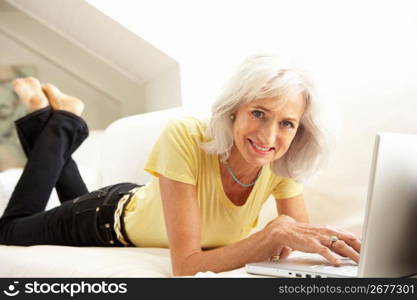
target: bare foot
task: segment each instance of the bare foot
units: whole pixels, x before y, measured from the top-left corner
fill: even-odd
[[[39,81],[35,78],[31,77],[25,78],[20,78],[13,81],[13,87],[20,99],[25,105],[30,113],[36,110],[41,109],[48,106],[48,101],[45,95],[42,91],[41,85]]]
[[[52,108],[55,110],[62,110],[70,112],[75,114],[80,117],[84,109],[84,103],[79,99],[72,96],[67,95],[63,93],[55,86],[51,84],[42,84],[42,89],[46,95]]]

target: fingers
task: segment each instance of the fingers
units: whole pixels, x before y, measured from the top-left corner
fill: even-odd
[[[361,241],[357,237],[350,233],[345,231],[342,231],[342,233],[340,233],[339,239],[341,239],[345,242],[357,252],[360,253],[361,245]]]
[[[359,255],[361,244],[359,239],[349,232],[334,227],[326,226],[315,226],[315,235],[314,239],[320,243],[320,247],[316,251],[328,260],[334,265],[340,264],[342,262],[335,256],[338,255],[347,257],[358,263],[359,261],[360,255]],[[335,241],[331,241],[334,236]]]
[[[321,236],[320,240],[321,244],[327,247],[332,251],[342,256],[350,258],[354,261],[358,263],[360,255],[359,254],[361,245],[359,240],[352,234],[337,230],[332,229],[326,234]],[[331,242],[331,237],[335,236],[337,238],[336,241]],[[326,235],[330,233],[332,235]]]
[[[342,240],[356,251],[359,253],[360,251],[361,245],[361,241],[353,234],[345,230],[339,228],[328,226],[324,226],[324,229],[323,227],[318,230],[322,232],[328,239],[331,236],[335,236],[340,240]],[[322,244],[326,245],[328,244],[324,243]]]
[[[285,259],[291,254],[292,250],[290,247],[286,246],[284,246],[279,255],[279,259],[282,260],[280,259]]]
[[[335,266],[340,266],[342,263],[340,259],[327,247],[322,245],[319,245],[316,252],[325,258],[332,264]]]
[[[333,227],[307,224],[305,223],[290,223],[284,222],[279,224],[280,226],[280,234],[277,239],[281,245],[286,245],[295,250],[306,252],[319,254],[329,261],[333,265],[338,266],[342,264],[340,256],[344,256],[350,258],[355,262],[359,262],[359,255],[361,244],[360,240],[350,233]],[[284,246],[280,254],[280,259],[286,258],[289,254]]]
[[[348,257],[355,261],[355,262],[359,263],[359,259],[360,257],[358,252],[354,249],[348,245],[342,240],[337,240],[339,241],[334,242],[331,247],[331,250],[341,255],[341,256]]]

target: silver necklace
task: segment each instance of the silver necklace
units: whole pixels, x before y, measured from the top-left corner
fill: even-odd
[[[236,176],[234,174],[227,162],[225,162],[226,167],[229,173],[235,182],[244,187],[250,187],[254,185],[258,179],[260,175],[262,168],[258,171],[257,177],[255,179],[252,183],[247,184],[240,182]]]

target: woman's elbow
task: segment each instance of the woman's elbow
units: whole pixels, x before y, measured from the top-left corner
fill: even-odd
[[[184,258],[180,260],[173,261],[172,266],[172,272],[174,277],[189,276],[193,276],[199,272],[198,269],[197,264],[190,258],[195,258],[195,255],[201,252],[201,250],[195,252]]]

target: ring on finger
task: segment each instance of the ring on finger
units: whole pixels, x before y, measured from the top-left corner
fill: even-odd
[[[339,240],[339,238],[337,236],[333,235],[329,237],[329,241],[330,243],[329,248],[332,249],[333,244]]]

